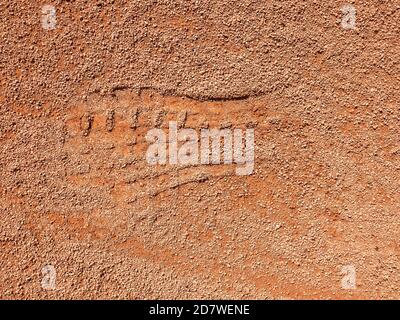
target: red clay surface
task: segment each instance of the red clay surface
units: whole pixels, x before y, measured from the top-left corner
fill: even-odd
[[[400,278],[400,128],[400,37],[400,5],[395,1],[350,1],[357,8],[357,26],[354,31],[340,28],[342,1],[113,1],[4,1],[0,5],[0,298],[23,299],[61,298],[176,299],[298,299],[399,298]],[[251,176],[235,176],[235,165],[185,166],[149,166],[143,158],[148,145],[144,138],[148,129],[168,126],[168,121],[177,121],[187,128],[200,129],[205,123],[214,128],[255,128],[255,170]],[[57,29],[45,31],[41,25],[41,7],[49,3],[57,9]],[[52,265],[56,271],[56,288],[48,291],[41,286],[43,266]],[[356,289],[342,289],[342,266],[353,265],[356,271]]]

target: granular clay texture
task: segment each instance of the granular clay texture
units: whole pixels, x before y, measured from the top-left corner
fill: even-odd
[[[2,0],[0,10],[0,299],[356,299],[399,298],[400,280],[400,2],[385,0],[349,1],[356,9],[356,28],[348,30],[341,25],[343,1],[216,0],[48,1]],[[255,166],[252,175],[237,176],[235,164],[205,165],[149,165],[146,161],[146,132],[154,127],[166,131],[170,120],[185,128],[254,128]],[[45,4],[55,7],[56,28],[44,28],[42,8]],[[52,270],[56,286],[46,287],[47,271]],[[347,277],[354,276],[356,281],[346,288]]]

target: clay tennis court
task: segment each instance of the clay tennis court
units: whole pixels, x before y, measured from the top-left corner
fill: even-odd
[[[348,1],[243,0],[239,1],[173,0],[37,1],[3,0],[0,5],[0,299],[400,299],[400,2],[384,0]],[[145,156],[149,146],[146,135],[153,128],[168,133],[171,120],[182,129],[192,129],[199,134],[203,128],[254,130],[254,167],[250,175],[237,175],[237,163],[201,164],[149,164]]]

